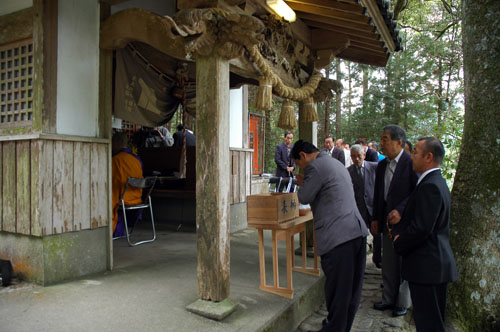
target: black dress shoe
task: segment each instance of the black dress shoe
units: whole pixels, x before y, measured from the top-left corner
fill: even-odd
[[[329,324],[328,318],[326,318],[322,320],[322,325],[323,329],[327,324],[328,326],[328,322]]]
[[[406,315],[407,311],[407,309],[403,307],[395,307],[392,313],[393,317],[397,317],[401,316]]]
[[[394,307],[393,305],[387,304],[383,302],[378,302],[373,305],[373,307],[374,309],[382,311],[390,309],[393,309]]]

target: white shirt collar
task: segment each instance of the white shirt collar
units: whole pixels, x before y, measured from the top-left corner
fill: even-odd
[[[417,185],[421,182],[426,175],[436,170],[440,170],[440,168],[433,168],[431,169],[430,169],[426,171],[422,174],[421,175],[418,180],[417,183]]]
[[[398,163],[400,158],[402,155],[404,151],[404,149],[402,149],[398,155],[393,159],[391,160],[392,159],[387,159],[390,161],[394,160],[397,164]]]

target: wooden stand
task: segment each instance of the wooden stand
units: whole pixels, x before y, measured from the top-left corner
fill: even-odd
[[[288,221],[278,224],[249,224],[249,226],[258,229],[259,245],[260,281],[259,289],[291,299],[294,292],[292,278],[292,271],[294,271],[319,276],[320,272],[318,266],[315,237],[313,237],[314,247],[314,268],[307,267],[306,246],[306,223],[309,221],[314,222],[312,213],[308,213],[307,215],[298,217]],[[264,241],[263,230],[272,230],[272,236],[273,273],[273,285],[267,285],[266,280],[264,249]],[[279,283],[278,256],[277,245],[282,240],[286,240],[287,287],[281,287]],[[303,243],[302,248],[302,266],[296,266],[295,264],[293,235],[301,233]]]

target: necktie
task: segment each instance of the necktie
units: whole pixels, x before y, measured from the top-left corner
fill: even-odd
[[[385,174],[384,183],[384,200],[387,200],[387,196],[392,179],[397,163],[395,160],[391,160],[387,166]]]
[[[359,166],[357,167],[358,173],[363,180],[364,180],[364,176],[363,169],[361,166]]]

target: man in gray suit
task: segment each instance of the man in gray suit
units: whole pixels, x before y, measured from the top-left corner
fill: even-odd
[[[297,181],[299,185],[298,197],[301,204],[310,204],[313,212],[318,254],[321,256],[321,265],[326,277],[325,288],[325,297],[328,315],[323,324],[322,332],[331,331],[350,331],[357,310],[360,302],[364,272],[366,261],[366,237],[369,232],[356,206],[352,184],[349,174],[344,166],[338,160],[330,157],[326,151],[320,152],[314,145],[300,139],[292,148],[291,155],[304,174],[297,174]]]
[[[382,233],[382,274],[384,287],[382,301],[374,304],[374,310],[392,310],[393,316],[401,316],[406,314],[411,304],[410,294],[407,281],[401,279],[401,257],[396,254],[393,246],[391,229],[393,224],[399,222],[410,195],[416,186],[417,176],[413,169],[411,157],[403,148],[406,140],[406,132],[400,127],[396,125],[388,125],[383,128],[381,139],[381,147],[386,158],[379,162],[377,167],[374,194],[374,205],[372,225],[372,233],[377,234]]]
[[[363,147],[358,144],[354,144],[351,149],[351,153],[352,165],[347,168],[352,180],[355,199],[358,209],[368,227],[371,227],[371,223],[373,214],[373,202],[377,162],[365,161],[365,153]],[[381,238],[380,234],[373,234],[373,254],[372,259],[377,267],[381,268]]]

